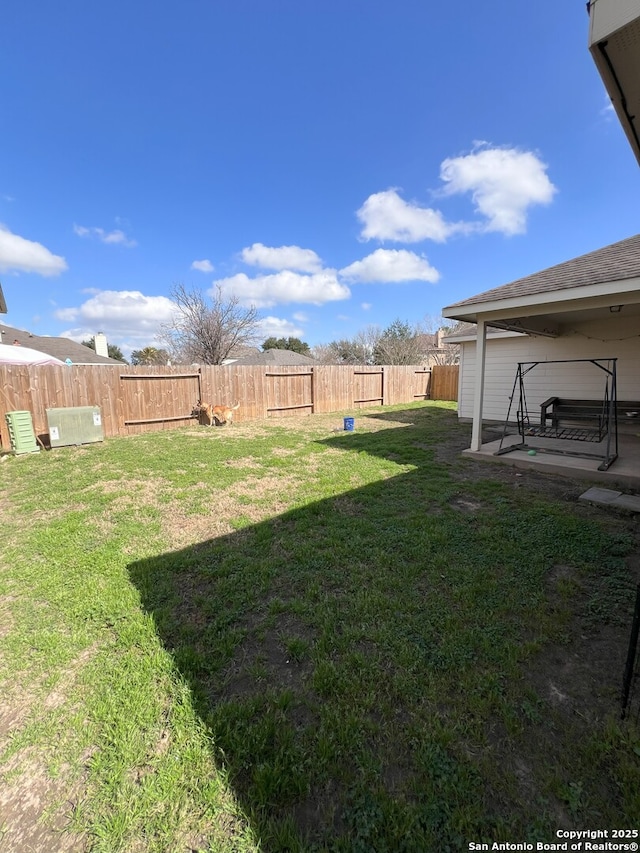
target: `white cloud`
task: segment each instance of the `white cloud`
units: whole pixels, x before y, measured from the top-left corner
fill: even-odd
[[[214,288],[220,287],[224,294],[237,296],[243,304],[251,304],[257,307],[269,307],[277,304],[292,303],[308,303],[318,305],[331,301],[346,299],[351,295],[349,289],[338,281],[335,270],[328,269],[312,275],[304,275],[287,270],[274,274],[250,278],[243,273],[215,281]]]
[[[322,269],[322,261],[314,251],[296,246],[267,247],[261,243],[254,243],[253,246],[242,249],[241,258],[247,264],[273,270],[293,270],[304,273],[319,273]]]
[[[362,303],[361,304],[361,308],[365,311],[367,311],[371,309],[372,308],[372,304],[370,303],[364,302]]]
[[[404,249],[396,250],[377,249],[373,253],[358,261],[340,270],[340,274],[349,281],[374,283],[389,282],[423,281],[436,282],[439,278],[439,272],[431,266],[426,258]]]
[[[11,272],[15,271],[33,273],[46,277],[57,276],[68,268],[64,258],[53,254],[41,244],[27,239],[13,233],[0,223],[0,270],[4,272]]]
[[[550,203],[557,190],[546,174],[547,166],[532,152],[511,148],[489,147],[487,142],[476,142],[470,154],[445,159],[441,164],[440,177],[444,185],[436,194],[439,198],[470,193],[477,213],[483,217],[482,221],[449,222],[441,211],[403,200],[395,188],[370,195],[356,213],[362,225],[361,239],[411,243],[429,240],[444,242],[453,235],[495,231],[510,235],[526,232],[527,212],[531,206]]]
[[[128,248],[135,247],[137,244],[135,240],[128,238],[122,230],[118,229],[108,232],[101,228],[97,227],[87,227],[74,224],[73,230],[76,235],[85,238],[94,238],[106,244],[118,245],[122,245]]]
[[[288,320],[279,318],[272,316],[266,316],[260,320],[259,324],[260,336],[265,338],[272,337],[280,338],[283,337],[300,337],[304,334],[303,329]]]
[[[616,117],[615,108],[613,103],[607,94],[604,106],[599,113],[607,120],[612,120]]]
[[[441,165],[440,176],[446,185],[443,191],[444,195],[471,193],[476,210],[488,220],[482,230],[500,232],[508,236],[526,232],[526,221],[528,209],[533,205],[550,203],[557,190],[548,178],[545,165],[534,153],[511,148],[485,148],[459,157],[445,159]]]
[[[429,208],[421,207],[415,203],[408,203],[401,198],[395,189],[390,189],[369,196],[357,212],[357,216],[364,226],[361,232],[361,239],[366,240],[374,239],[408,243],[419,242],[429,239],[438,242],[444,242],[454,233],[467,228],[462,224],[448,223],[440,211]]]
[[[193,261],[190,268],[204,273],[209,273],[213,272],[214,268],[210,260],[206,259],[201,260],[197,260]]]
[[[309,318],[307,314],[303,312],[295,312],[292,316],[295,321],[302,323],[307,323]]]
[[[170,321],[176,310],[175,304],[165,296],[146,296],[138,291],[99,291],[79,306],[54,311],[56,318],[62,321],[77,324],[77,328],[67,330],[63,335],[76,339],[90,336],[99,331],[104,332],[108,339],[115,338],[129,337],[139,342],[149,344],[159,329],[161,323]]]

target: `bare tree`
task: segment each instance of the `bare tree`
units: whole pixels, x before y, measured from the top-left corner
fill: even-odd
[[[459,361],[459,347],[454,344],[443,344],[442,337],[460,331],[471,324],[454,323],[441,317],[426,316],[422,323],[412,324],[396,318],[384,331],[377,326],[371,325],[359,331],[351,338],[345,338],[314,346],[313,355],[318,362],[327,364],[398,365],[456,365]]]
[[[382,333],[377,326],[369,326],[359,332],[352,338],[346,338],[333,341],[328,344],[316,345],[313,349],[313,355],[316,360],[322,363],[339,364],[358,364],[365,365],[374,364],[375,354],[377,343]]]
[[[357,333],[354,338],[354,342],[361,357],[360,363],[370,365],[375,364],[375,354],[380,340],[383,333],[379,326],[373,325],[368,325]]]
[[[312,347],[311,352],[312,357],[320,364],[334,364],[339,363],[335,360],[333,349],[331,344],[317,344]]]
[[[237,297],[231,296],[225,299],[219,286],[209,304],[200,290],[188,290],[183,284],[177,284],[172,289],[170,295],[177,307],[173,320],[161,327],[161,336],[168,348],[175,363],[221,364],[229,355],[234,348],[254,343],[257,337],[259,319],[256,307],[242,307]]]

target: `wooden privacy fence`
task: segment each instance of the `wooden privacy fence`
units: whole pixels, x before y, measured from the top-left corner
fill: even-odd
[[[435,366],[431,368],[432,374],[430,392],[430,399],[437,400],[454,401],[458,401],[458,389],[459,365],[449,365],[447,366]]]
[[[100,406],[104,436],[124,435],[186,425],[193,420],[192,411],[197,400],[218,404],[241,403],[235,421],[285,416],[337,412],[377,405],[390,405],[429,399],[456,400],[458,367],[435,367],[395,366],[373,367],[322,365],[307,367],[223,366],[181,367],[135,367],[124,365],[48,365],[44,366],[0,365],[0,435],[3,448],[10,447],[5,415],[9,411],[31,411],[36,436],[45,436],[48,432],[46,409],[91,406]]]

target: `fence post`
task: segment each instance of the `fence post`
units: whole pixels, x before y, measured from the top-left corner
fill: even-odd
[[[316,409],[315,398],[315,388],[316,384],[315,379],[315,367],[311,366],[310,370],[311,374],[310,386],[311,398],[311,413],[315,414]]]

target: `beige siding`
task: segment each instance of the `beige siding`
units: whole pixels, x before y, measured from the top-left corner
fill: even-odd
[[[636,318],[614,318],[574,326],[571,332],[557,338],[529,337],[512,337],[487,340],[483,418],[487,420],[504,421],[509,407],[509,398],[513,390],[518,362],[572,359],[617,358],[617,395],[619,400],[640,400],[640,337]],[[530,413],[551,395],[590,399],[601,399],[605,388],[605,373],[594,365],[568,364],[539,365],[526,376],[525,385],[528,409]],[[460,418],[472,419],[475,388],[475,342],[462,343],[458,410]]]

